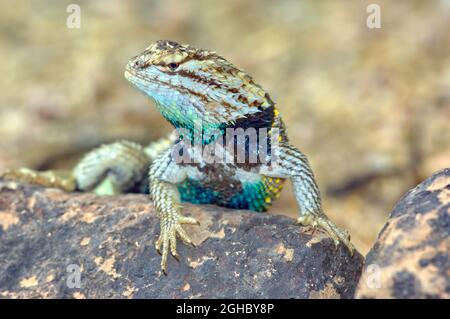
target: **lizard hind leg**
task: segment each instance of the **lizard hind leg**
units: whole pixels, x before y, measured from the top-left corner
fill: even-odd
[[[73,173],[79,190],[93,190],[95,193],[103,195],[111,195],[125,192],[144,179],[147,172],[150,160],[141,145],[128,141],[121,141],[104,145],[87,153],[75,167]]]
[[[73,170],[59,171],[54,170],[44,171],[37,171],[27,168],[23,168],[8,170],[0,175],[6,179],[26,182],[36,184],[47,187],[52,187],[61,189],[65,191],[73,191],[77,189],[83,191],[87,191],[92,190],[96,193],[102,195],[110,195],[124,192],[132,187],[145,178],[150,160],[149,156],[145,152],[142,146],[132,142],[126,141],[122,141],[104,145],[89,152],[80,160]]]
[[[127,141],[122,141],[104,145],[87,153],[79,162],[73,170],[60,170],[38,171],[27,168],[9,169],[0,173],[0,177],[9,180],[13,180],[36,184],[46,187],[58,188],[69,192],[77,189],[82,191],[93,190],[98,194],[109,195],[123,192],[134,186],[140,181],[145,182],[149,163],[153,161],[161,152],[170,147],[171,143],[177,138],[174,132],[157,141],[150,144],[144,148],[135,143]]]
[[[58,170],[38,171],[26,168],[20,168],[18,169],[9,169],[2,173],[0,173],[0,178],[4,178],[7,180],[12,180],[35,184],[40,185],[45,187],[58,188],[68,192],[76,190],[76,181],[71,171],[67,170]]]
[[[129,141],[121,141],[104,145],[86,154],[73,170],[77,183],[78,190],[93,190],[95,194],[104,195],[110,195],[122,193],[131,190],[137,190],[140,192],[147,192],[148,182],[147,175],[149,165],[164,151],[170,147],[177,137],[174,131],[166,136],[150,144],[144,148],[140,145]]]

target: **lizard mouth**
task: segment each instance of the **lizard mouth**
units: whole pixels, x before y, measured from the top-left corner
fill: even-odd
[[[126,69],[124,73],[124,77],[128,80],[134,75]]]
[[[127,68],[124,73],[124,77],[130,82],[138,87],[152,85],[150,84],[156,85],[162,88],[166,87],[170,89],[176,90],[176,87],[164,82],[160,81],[156,78],[152,78],[136,72]]]

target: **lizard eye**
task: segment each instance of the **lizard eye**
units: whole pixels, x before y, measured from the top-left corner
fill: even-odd
[[[168,66],[172,71],[174,71],[178,68],[179,64],[180,63],[171,62],[173,63],[169,63]]]

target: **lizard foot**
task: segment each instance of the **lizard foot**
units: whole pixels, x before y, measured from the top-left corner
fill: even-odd
[[[326,231],[328,235],[332,238],[336,246],[341,242],[349,249],[351,255],[353,256],[354,250],[355,249],[353,245],[350,241],[350,236],[348,232],[344,230],[339,228],[329,219],[325,215],[319,216],[309,213],[311,214],[306,214],[299,217],[297,221],[300,225],[307,226],[319,227]]]
[[[199,222],[195,218],[182,216],[178,214],[173,218],[161,218],[161,233],[158,239],[155,244],[156,251],[162,255],[161,264],[161,269],[165,275],[167,272],[167,260],[169,249],[171,253],[178,261],[178,257],[176,249],[177,241],[177,236],[181,238],[185,244],[189,244],[194,245],[193,243],[182,227],[182,224],[195,224],[199,225]],[[160,250],[162,245],[162,251]]]
[[[26,168],[20,168],[18,169],[9,169],[1,173],[0,172],[0,177],[4,178],[7,180],[13,180],[23,182],[36,184],[47,187],[53,187],[61,189],[65,191],[71,191],[75,190],[76,186],[75,178],[69,173],[64,171],[43,171],[41,172]]]

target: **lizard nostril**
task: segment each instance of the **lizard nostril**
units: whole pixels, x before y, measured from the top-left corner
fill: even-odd
[[[140,59],[136,59],[133,64],[134,68],[139,69],[141,69],[145,67],[146,66],[144,62]]]

